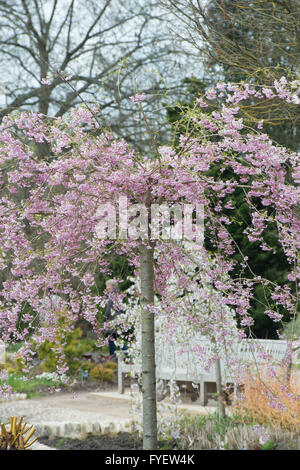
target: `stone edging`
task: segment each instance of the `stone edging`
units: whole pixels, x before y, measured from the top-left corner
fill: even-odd
[[[69,438],[84,439],[90,435],[102,435],[110,433],[130,432],[132,421],[129,419],[120,419],[116,418],[115,420],[109,419],[103,419],[102,423],[96,422],[93,423],[89,422],[54,422],[36,423],[32,422],[36,430],[36,434],[40,437],[56,438],[61,437]]]
[[[33,445],[26,450],[58,450],[55,448],[53,448],[46,445],[42,444],[37,441],[36,442],[32,444]]]
[[[8,396],[2,397],[0,397],[0,403],[6,402],[8,401],[23,400],[27,399],[27,394],[25,393],[16,393]]]

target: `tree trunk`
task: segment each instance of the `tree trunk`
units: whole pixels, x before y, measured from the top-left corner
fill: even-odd
[[[140,245],[140,268],[141,290],[142,326],[142,376],[143,398],[143,450],[153,450],[157,449],[157,421],[156,398],[155,356],[155,335],[154,314],[150,311],[148,307],[154,304],[154,271],[153,248],[149,249],[149,246]]]
[[[286,385],[289,386],[290,384],[291,375],[292,369],[292,349],[288,343],[288,347],[287,352],[285,358],[286,361],[285,376]]]
[[[215,363],[216,383],[217,387],[219,415],[219,419],[222,420],[226,417],[225,411],[224,394],[223,395],[222,385],[221,368],[220,359],[216,359]]]

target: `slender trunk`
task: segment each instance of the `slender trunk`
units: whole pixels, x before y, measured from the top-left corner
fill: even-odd
[[[49,57],[48,53],[46,49],[47,39],[45,36],[40,39],[39,46],[40,74],[40,81],[48,76],[49,68]],[[48,116],[50,101],[51,87],[45,85],[41,87],[41,91],[39,97],[38,112]],[[48,156],[50,152],[48,143],[44,141],[45,142],[36,142],[35,145],[36,153],[39,159],[43,160]]]
[[[216,359],[215,363],[216,383],[217,387],[219,415],[219,419],[222,420],[226,417],[225,411],[224,395],[223,392],[222,387],[221,366],[220,359]]]
[[[290,384],[291,375],[292,369],[292,349],[290,345],[288,343],[288,346],[285,358],[286,362],[285,376],[285,380],[288,387]]]
[[[226,416],[225,409],[224,396],[222,386],[221,362],[218,358],[215,362],[215,371],[216,383],[218,399],[219,419],[221,422],[225,417]],[[216,341],[214,337],[211,337],[211,342],[213,343],[215,351],[216,353]],[[209,314],[211,313],[210,306],[209,304]]]
[[[146,245],[140,245],[140,268],[141,290],[142,322],[142,374],[143,396],[143,450],[153,450],[157,449],[157,421],[156,398],[155,356],[155,335],[154,314],[147,308],[154,303],[154,273],[153,248],[149,249]]]
[[[285,377],[286,383],[289,387],[290,384],[291,375],[292,367],[292,362],[290,362],[287,364]]]

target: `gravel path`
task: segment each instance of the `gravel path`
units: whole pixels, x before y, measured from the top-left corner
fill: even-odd
[[[12,401],[6,403],[0,403],[0,422],[8,422],[10,416],[23,416],[26,422],[35,423],[39,423],[51,421],[64,422],[68,421],[73,422],[101,421],[103,418],[103,413],[66,408],[63,408],[54,404],[48,403],[45,401],[40,401],[36,399]],[[76,403],[74,398],[74,406],[76,409]]]
[[[130,418],[130,403],[122,399],[107,397],[100,397],[95,399],[88,393],[79,393],[77,394],[67,393],[44,397],[22,400],[4,402],[0,403],[0,422],[7,422],[12,415],[19,416],[24,416],[25,421],[38,423],[52,421],[64,422],[69,421],[85,422],[90,421],[100,421],[105,417],[109,416],[123,418]]]
[[[36,431],[36,435],[40,437],[66,437],[83,439],[89,435],[94,434],[101,435],[109,433],[129,432],[131,422],[130,413],[130,402],[127,400],[108,397],[90,397],[89,393],[84,392],[76,395],[70,393],[66,394],[57,394],[45,397],[30,399],[4,402],[0,403],[0,422],[8,423],[10,416],[23,416],[24,422],[34,425]]]
[[[0,422],[8,423],[10,416],[23,416],[25,422],[29,424],[33,424],[39,436],[63,437],[76,437],[83,438],[90,434],[99,434],[125,432],[129,431],[132,423],[131,404],[131,400],[128,389],[125,394],[119,395],[117,391],[107,392],[96,392],[92,393],[82,392],[77,394],[69,393],[59,393],[44,397],[22,400],[4,402],[0,403]],[[206,414],[216,409],[212,407],[202,407],[190,402],[182,405],[187,411]]]

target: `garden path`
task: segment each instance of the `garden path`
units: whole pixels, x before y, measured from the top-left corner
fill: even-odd
[[[23,416],[25,422],[35,427],[37,436],[41,438],[67,437],[83,439],[90,435],[109,434],[131,431],[132,419],[131,408],[132,397],[129,389],[125,389],[125,393],[121,396],[117,391],[101,392],[55,393],[43,397],[18,400],[12,400],[0,403],[0,422],[8,423],[10,416]],[[187,397],[183,397],[183,404],[177,407],[191,414],[207,414],[217,409],[211,406],[203,407],[196,403],[191,403]],[[166,413],[174,413],[174,410],[167,409]],[[163,401],[168,404],[168,397]],[[41,445],[37,441],[37,446]]]

